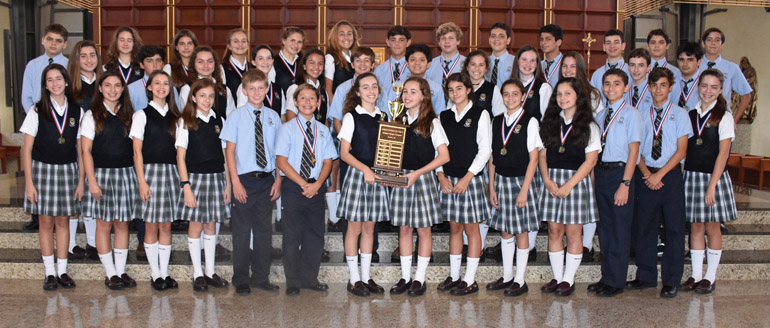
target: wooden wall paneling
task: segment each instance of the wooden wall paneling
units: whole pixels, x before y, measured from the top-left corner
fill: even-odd
[[[408,26],[412,34],[412,43],[424,43],[434,49],[434,55],[438,55],[440,52],[436,38],[436,28],[441,24],[447,22],[454,22],[459,26],[463,33],[459,48],[461,53],[467,54],[470,47],[470,32],[471,0],[410,0],[404,2],[403,25]]]
[[[538,43],[539,37],[538,33],[546,18],[546,0],[529,0],[519,1],[509,0],[504,2],[487,0],[480,0],[479,9],[478,48],[488,52],[492,52],[488,42],[489,36],[489,32],[493,24],[500,22],[508,24],[512,30],[511,38],[512,38],[509,49],[513,54],[524,45],[532,45],[538,48]]]
[[[200,45],[206,45],[211,47],[216,51],[219,58],[223,55],[226,49],[227,35],[232,28],[243,28],[243,8],[240,0],[175,0],[174,6],[175,30],[184,29],[188,29],[195,33]]]
[[[327,11],[326,32],[327,40],[323,40],[323,45],[328,47],[328,39],[331,28],[340,20],[346,20],[353,24],[356,28],[360,38],[359,42],[362,46],[377,47],[385,47],[387,32],[394,23],[395,11],[395,0],[329,0],[326,3]]]
[[[269,44],[276,53],[281,47],[281,37],[284,28],[288,26],[296,26],[301,28],[306,32],[305,48],[313,48],[319,45],[318,35],[319,7],[319,0],[250,0],[250,7],[249,24],[251,37],[250,38],[252,46],[259,44]]]
[[[107,1],[95,0],[95,7],[94,24],[96,31],[95,40],[100,46],[103,58],[106,58],[106,53],[117,29],[122,26],[132,26],[138,31],[144,44],[151,44],[165,47],[168,42],[167,38],[168,26],[166,0],[113,0]]]
[[[564,40],[561,48],[563,52],[574,50],[582,53],[585,58],[588,46],[583,40],[589,32],[596,41],[591,46],[591,56],[589,65],[589,71],[593,71],[605,62],[606,56],[602,49],[603,36],[606,31],[613,28],[617,28],[617,13],[619,0],[561,0],[554,3],[553,12],[553,23],[561,26],[564,30]]]

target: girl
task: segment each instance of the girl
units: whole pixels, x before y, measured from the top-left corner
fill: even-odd
[[[400,226],[399,235],[399,243],[402,277],[390,290],[390,294],[400,294],[408,291],[409,296],[421,296],[426,291],[425,274],[432,254],[432,245],[431,226],[442,222],[440,202],[434,170],[449,161],[448,139],[432,107],[430,86],[425,79],[413,77],[406,80],[401,96],[407,110],[394,120],[401,123],[405,118],[409,126],[405,143],[403,166],[408,185],[403,188],[396,187],[391,190],[391,206],[390,213],[392,225]],[[419,238],[417,268],[414,281],[411,280],[411,268],[413,248],[412,236],[414,228],[417,228]]]
[[[231,192],[229,179],[225,167],[223,144],[218,137],[225,119],[216,114],[213,108],[216,96],[216,84],[209,79],[202,79],[193,83],[191,95],[184,108],[176,130],[177,165],[181,181],[180,185],[183,189],[183,197],[179,198],[178,206],[181,219],[189,221],[188,246],[193,266],[193,287],[195,291],[207,291],[209,286],[225,289],[229,284],[226,280],[219,277],[215,272],[216,229],[218,224],[230,217],[229,207]],[[205,275],[201,268],[201,232],[203,232],[203,246],[205,257]],[[196,147],[187,147],[192,144]]]
[[[328,96],[323,84],[324,60],[323,52],[317,49],[312,49],[302,56],[300,68],[297,73],[295,83],[288,88],[286,96],[291,100],[299,84],[308,83],[320,90],[320,97],[317,111],[314,115],[316,120],[329,127],[329,123],[326,119],[329,101]],[[297,107],[292,103],[287,103],[285,113],[286,121],[294,119],[297,115]]]
[[[579,52],[571,51],[563,55],[563,59],[561,68],[559,72],[559,79],[570,77],[575,78],[581,83],[581,87],[587,94],[585,95],[591,98],[591,105],[594,115],[602,110],[604,107],[600,91],[592,86],[586,72],[587,72],[587,67],[583,57]]]
[[[171,223],[178,218],[176,203],[180,194],[178,174],[176,164],[176,151],[174,147],[176,127],[179,114],[171,89],[171,80],[168,74],[162,71],[156,71],[149,76],[147,88],[148,98],[152,99],[147,107],[133,115],[130,136],[133,140],[134,162],[138,182],[139,192],[142,202],[136,217],[144,220],[146,229],[145,237],[143,241],[151,271],[151,285],[156,290],[175,288],[179,285],[168,273],[168,269],[171,251]],[[148,141],[145,147],[144,140]]]
[[[691,242],[692,274],[682,286],[685,291],[695,290],[696,293],[707,294],[714,291],[717,270],[722,251],[722,238],[720,224],[737,219],[737,213],[731,179],[725,168],[734,136],[734,121],[727,111],[727,104],[722,92],[724,77],[717,69],[708,69],[701,74],[699,88],[700,102],[689,114],[694,134],[689,140],[685,162],[685,192],[687,221],[691,223]],[[708,267],[704,277],[703,268],[704,253],[707,253]],[[704,236],[708,234],[708,247],[707,251]]]
[[[371,293],[384,293],[384,289],[369,276],[372,256],[374,227],[377,222],[388,220],[388,192],[386,187],[375,183],[375,175],[371,168],[374,163],[374,154],[377,137],[378,123],[384,115],[375,105],[380,91],[376,77],[371,73],[365,73],[358,77],[346,99],[342,126],[338,137],[341,142],[341,158],[350,166],[344,180],[337,216],[348,220],[348,228],[345,238],[345,254],[350,273],[350,282],[346,290],[357,296],[367,296]],[[359,234],[361,245],[361,276],[359,276],[358,265]]]
[[[477,292],[479,288],[475,280],[475,275],[481,254],[481,238],[479,230],[479,222],[486,221],[489,217],[488,199],[485,191],[482,171],[489,158],[491,151],[491,134],[489,130],[490,122],[489,113],[468,99],[472,89],[472,84],[469,77],[462,73],[454,73],[447,78],[447,87],[449,98],[453,103],[450,109],[440,113],[440,121],[448,136],[450,160],[437,175],[443,193],[441,198],[442,212],[445,219],[450,221],[450,276],[437,286],[439,291],[451,291],[452,295],[461,296]],[[462,235],[464,231],[468,237],[468,252],[466,273],[464,279],[460,281],[460,269],[462,257]]]
[[[83,153],[83,163],[89,183],[89,192],[86,196],[86,203],[84,207],[84,216],[97,218],[96,240],[99,257],[106,271],[105,284],[108,288],[115,290],[136,286],[136,281],[126,273],[125,269],[128,252],[129,236],[129,223],[133,220],[135,208],[139,201],[136,182],[136,175],[133,165],[132,142],[129,135],[133,111],[127,90],[119,72],[112,70],[103,73],[98,82],[98,91],[95,95],[90,111],[86,112],[83,118],[83,127],[81,132]],[[110,234],[115,228],[114,245],[114,263]]]
[[[82,111],[72,97],[69,77],[65,68],[58,64],[51,64],[42,71],[41,97],[37,104],[29,111],[20,129],[24,136],[22,159],[25,173],[25,197],[24,212],[39,215],[39,237],[41,253],[45,269],[44,290],[55,290],[60,283],[64,288],[75,288],[75,282],[66,274],[69,236],[69,217],[77,214],[80,209],[79,200],[83,197],[84,187],[83,171],[77,172],[81,159],[77,148]],[[56,253],[58,269],[54,269],[54,225],[56,236]]]
[[[218,69],[219,65],[215,51],[207,46],[195,47],[191,57],[192,65],[189,71],[190,76],[197,76],[197,79],[208,79],[212,80],[216,93],[213,108],[218,116],[220,116],[224,119],[235,107],[233,98],[229,88],[224,86],[222,76],[222,71]],[[190,85],[197,80],[189,80],[187,85],[183,86],[179,94],[179,102],[185,104],[188,102],[188,97],[190,93]]]
[[[134,28],[128,26],[124,26],[117,29],[109,46],[106,60],[103,67],[103,71],[112,70],[118,70],[126,86],[143,77],[144,73],[135,61],[136,56],[139,50],[142,46],[142,40],[138,33]]]
[[[528,287],[524,281],[526,267],[529,256],[529,232],[537,232],[539,224],[536,189],[532,183],[536,172],[539,156],[539,149],[543,148],[539,133],[539,125],[537,119],[526,113],[521,107],[525,89],[519,80],[507,80],[502,86],[506,110],[504,114],[493,119],[492,126],[492,155],[488,164],[490,180],[488,186],[491,203],[497,210],[490,223],[491,227],[501,231],[501,246],[503,266],[503,277],[487,285],[487,290],[505,289],[504,296],[518,296],[528,292]],[[514,235],[516,239],[516,277],[513,276],[514,246]]]
[[[326,92],[333,97],[333,93],[340,84],[354,77],[355,73],[351,65],[351,57],[353,52],[359,45],[359,37],[355,28],[351,23],[345,20],[339,20],[332,28],[329,33],[328,41],[329,47],[325,59],[325,66],[324,75],[327,80],[325,86]]]
[[[190,59],[195,48],[198,47],[198,40],[194,33],[187,29],[181,29],[175,36],[173,42],[174,46],[170,62],[164,66],[163,71],[170,75],[172,79],[173,85],[178,93],[182,87],[188,82],[188,73],[190,65]]]
[[[268,78],[268,86],[263,105],[274,110],[280,115],[284,106],[283,98],[284,98],[283,92],[275,81],[276,79],[276,72],[274,68],[274,59],[272,50],[268,45],[262,44],[255,47],[252,53],[251,65],[264,73]],[[235,95],[237,107],[241,107],[247,103],[248,99],[246,95],[243,91],[243,87],[241,83]]]
[[[283,94],[285,94],[289,86],[294,82],[297,70],[297,60],[301,55],[301,53],[305,39],[305,32],[300,27],[290,26],[285,28],[282,37],[282,47],[279,53],[279,59],[274,62],[275,77],[275,81]]]
[[[524,94],[525,98],[522,102],[522,108],[530,115],[536,117],[539,121],[543,117],[553,90],[549,83],[545,82],[545,78],[540,63],[539,55],[536,49],[530,45],[526,45],[518,51],[511,76],[512,79],[519,79],[524,87]]]
[[[598,218],[595,198],[590,173],[596,163],[601,146],[598,127],[593,121],[591,106],[577,78],[566,78],[559,81],[554,95],[543,118],[540,133],[545,149],[540,152],[539,166],[544,188],[541,188],[540,199],[541,217],[548,222],[548,242],[549,258],[554,276],[552,280],[541,287],[541,291],[567,297],[574,292],[574,278],[582,258],[582,246],[581,233],[583,224],[595,222]],[[566,268],[564,268],[565,257],[563,239],[566,232],[567,240]]]
[[[223,77],[227,87],[230,91],[234,95],[241,83],[243,74],[249,69],[255,68],[248,62],[247,56],[249,48],[249,41],[245,30],[239,28],[231,30],[227,36],[227,49],[222,59],[222,69],[224,73]]]
[[[500,88],[484,79],[484,77],[489,68],[489,57],[483,50],[475,50],[470,53],[464,62],[462,72],[469,75],[473,86],[473,98],[476,105],[488,111],[491,117],[497,116],[505,111],[505,106],[502,99]]]

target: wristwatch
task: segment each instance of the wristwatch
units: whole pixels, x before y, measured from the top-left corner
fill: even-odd
[[[188,181],[181,181],[179,185],[180,190],[182,187],[183,189],[185,185],[189,185],[191,183]]]
[[[622,180],[622,184],[624,184],[626,186],[630,186],[631,184],[631,180]]]

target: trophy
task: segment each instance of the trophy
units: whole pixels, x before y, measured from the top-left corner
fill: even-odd
[[[393,119],[391,122],[381,121],[379,125],[378,136],[373,169],[381,178],[378,183],[389,185],[402,186],[407,186],[407,179],[403,176],[402,165],[405,139],[408,126],[406,124],[406,116],[403,117],[402,123],[394,122],[396,118],[404,112],[405,106],[400,97],[404,87],[394,82],[393,89],[396,93],[396,99],[388,102],[388,109]]]

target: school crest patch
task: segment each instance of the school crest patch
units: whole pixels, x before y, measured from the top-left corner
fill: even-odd
[[[484,93],[482,93],[481,95],[480,93],[479,100],[480,101],[485,101],[487,97],[488,96]]]
[[[69,121],[69,126],[71,127],[75,127],[76,120],[74,118],[70,118]]]
[[[221,131],[221,129],[219,125],[215,125],[215,131],[218,135]]]
[[[471,126],[472,122],[472,121],[470,118],[466,120],[464,124],[464,128],[465,127],[467,128]]]
[[[518,123],[514,129],[514,134],[519,134],[521,130],[521,125],[519,124]]]

